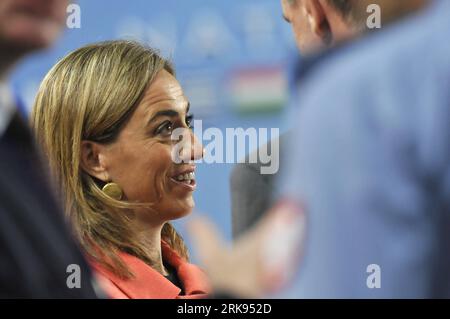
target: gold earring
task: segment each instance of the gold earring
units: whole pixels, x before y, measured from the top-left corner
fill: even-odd
[[[108,196],[112,198],[117,200],[121,200],[123,195],[123,192],[119,185],[115,183],[111,182],[103,186],[102,191]]]

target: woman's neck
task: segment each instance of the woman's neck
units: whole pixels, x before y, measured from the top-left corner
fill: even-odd
[[[141,244],[144,248],[148,258],[151,262],[151,267],[157,271],[164,276],[169,275],[165,267],[164,267],[161,248],[161,233],[163,225],[152,225],[140,223],[137,228],[137,239]]]

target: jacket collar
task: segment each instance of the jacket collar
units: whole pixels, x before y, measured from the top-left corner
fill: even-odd
[[[125,294],[130,298],[137,299],[173,299],[179,297],[181,289],[175,285],[158,272],[138,258],[126,253],[120,253],[120,257],[127,266],[128,266],[135,276],[133,278],[125,279],[119,277],[103,267],[94,263],[93,267],[100,273],[107,278],[113,283]],[[201,269],[194,265],[187,262],[182,258],[166,243],[163,240],[161,244],[163,258],[165,262],[172,266],[176,271],[180,281],[183,286],[186,297],[210,293],[210,290],[206,276]]]

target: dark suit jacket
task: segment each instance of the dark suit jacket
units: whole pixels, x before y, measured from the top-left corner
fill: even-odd
[[[273,202],[274,189],[276,185],[277,178],[280,174],[282,167],[284,147],[283,146],[287,144],[288,132],[278,138],[280,155],[279,160],[279,171],[275,174],[267,174],[263,175],[260,171],[262,164],[259,160],[255,163],[249,163],[249,157],[246,158],[245,163],[237,164],[232,171],[230,178],[230,185],[232,216],[232,232],[234,240],[256,223],[265,212],[272,206]]]
[[[96,298],[93,288],[90,270],[71,236],[58,205],[55,201],[47,184],[34,147],[32,139],[24,122],[16,115],[10,123],[8,128],[0,137],[0,298]],[[81,270],[81,288],[69,288],[66,281],[71,272],[67,273],[67,267],[72,264],[77,264]]]

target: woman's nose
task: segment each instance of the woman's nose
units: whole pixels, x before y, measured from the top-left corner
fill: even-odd
[[[193,161],[198,160],[203,158],[204,154],[204,150],[203,146],[199,140],[196,135],[193,134],[193,132],[190,132],[190,136],[186,139],[183,149],[182,153],[181,151],[182,157],[182,161],[185,162]]]

